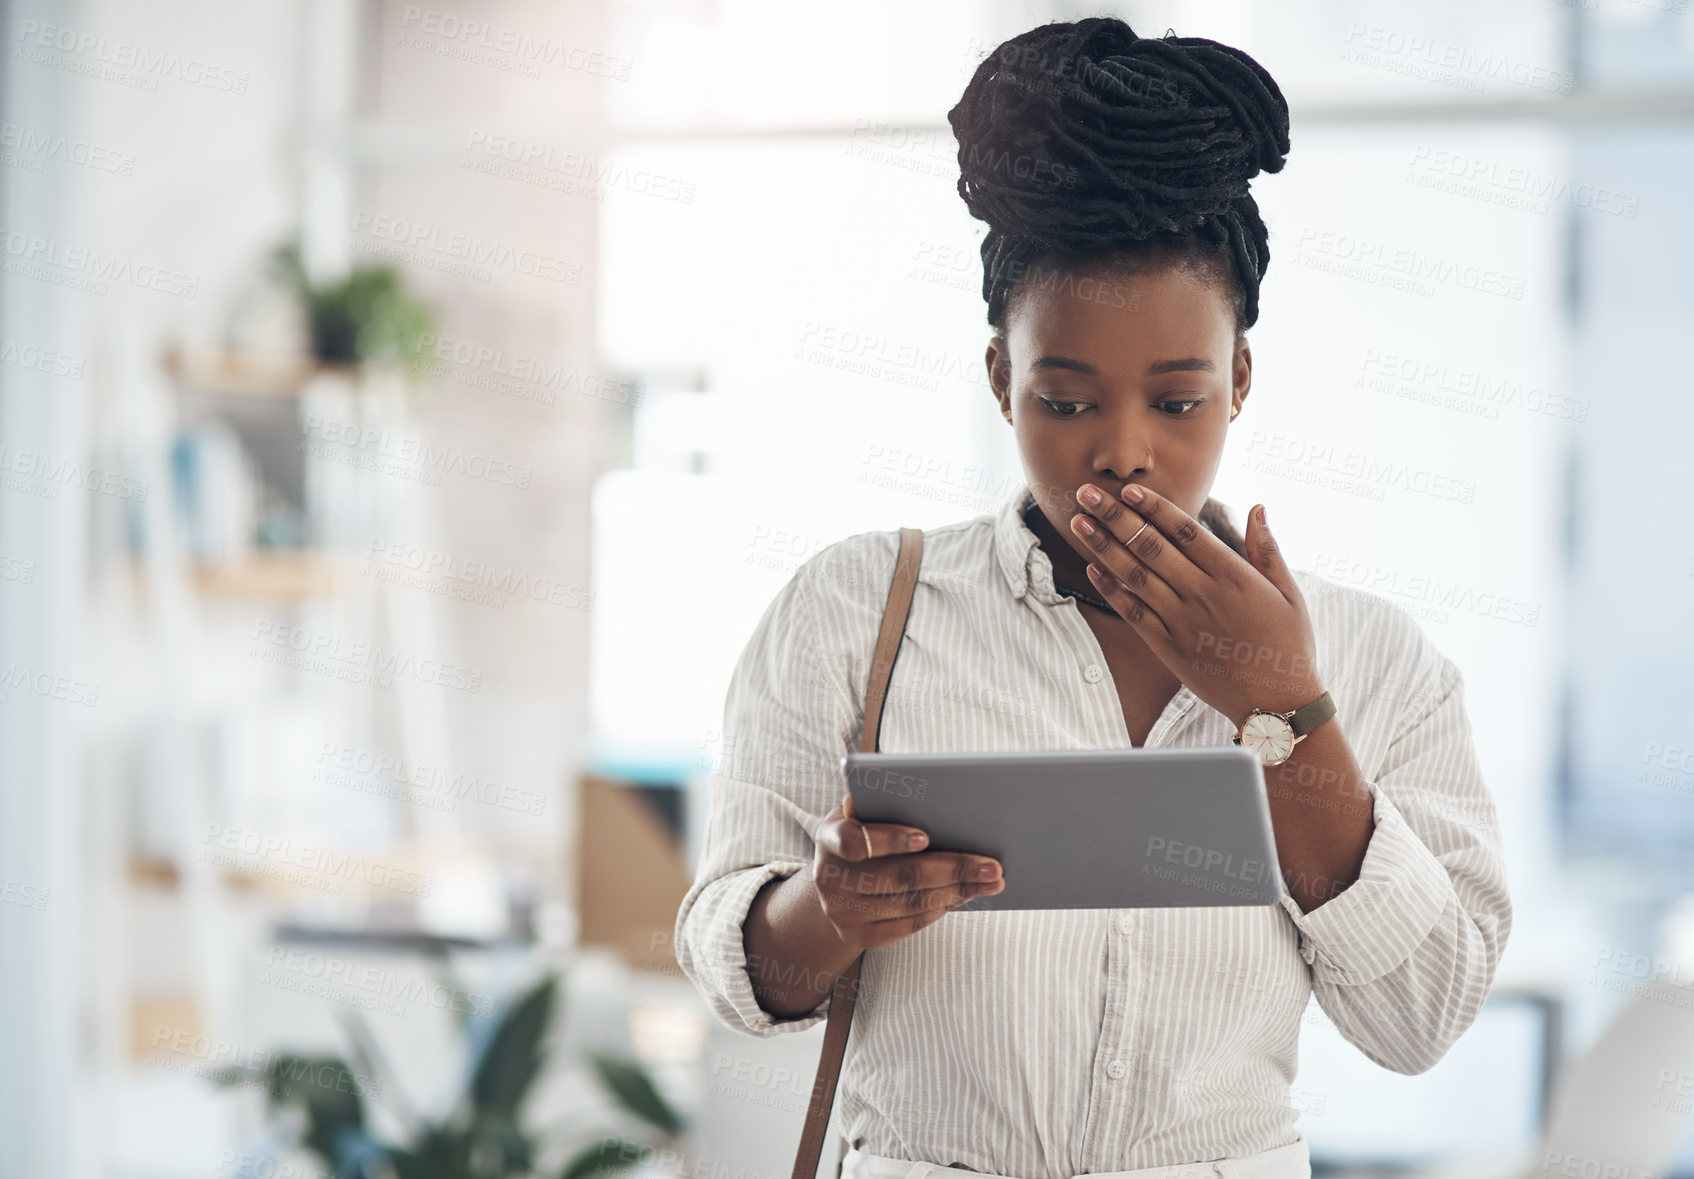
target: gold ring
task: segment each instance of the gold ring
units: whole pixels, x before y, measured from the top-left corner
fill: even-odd
[[[1126,548],[1133,544],[1134,542],[1150,523],[1150,521],[1144,521],[1142,527],[1130,538],[1124,542]]]
[[[868,828],[861,822],[861,831],[864,836],[866,844],[866,859],[874,858],[874,853],[868,832]]]

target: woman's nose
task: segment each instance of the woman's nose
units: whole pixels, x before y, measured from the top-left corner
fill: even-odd
[[[1115,486],[1144,479],[1153,468],[1153,457],[1150,447],[1142,440],[1133,436],[1120,436],[1105,441],[1095,452],[1092,469],[1103,480],[1111,480]]]

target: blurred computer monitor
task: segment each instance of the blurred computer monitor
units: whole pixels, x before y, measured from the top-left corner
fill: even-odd
[[[1299,1068],[1293,1088],[1293,1103],[1301,1112],[1299,1125],[1309,1144],[1314,1168],[1351,1167],[1413,1168],[1450,1162],[1469,1156],[1530,1152],[1537,1143],[1544,1117],[1553,1067],[1559,1054],[1560,1008],[1558,1001],[1520,991],[1491,994],[1474,1023],[1437,1065],[1425,1073],[1409,1076],[1381,1067],[1345,1039],[1313,999],[1302,1027]]]

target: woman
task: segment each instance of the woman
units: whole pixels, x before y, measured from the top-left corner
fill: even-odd
[[[833,979],[868,950],[838,1101],[848,1175],[906,1177],[913,1161],[1032,1179],[1216,1163],[1221,1175],[1309,1176],[1297,1115],[1322,1095],[1289,1096],[1308,996],[1375,1063],[1409,1075],[1432,1067],[1479,1012],[1512,922],[1496,816],[1474,754],[1459,674],[1402,608],[1286,566],[1259,506],[1239,537],[1208,493],[1252,376],[1247,341],[1270,251],[1247,181],[1284,165],[1289,114],[1275,81],[1245,53],[1201,38],[1140,38],[1114,17],[1044,25],[1005,43],[981,64],[949,118],[960,141],[961,196],[989,230],[982,244],[991,390],[1020,447],[1025,480],[994,513],[926,532],[920,575],[881,726],[880,749],[923,752],[1223,745],[1240,737],[1261,754],[1285,890],[1279,906],[1137,910],[951,911],[966,899],[1004,887],[992,858],[926,851],[921,831],[853,818],[838,759],[858,744],[871,655],[896,556],[896,528],[843,539],[803,565],[763,615],[734,673],[699,876],[678,912],[677,959],[726,1023],[757,1036],[802,1030],[824,1018]]]

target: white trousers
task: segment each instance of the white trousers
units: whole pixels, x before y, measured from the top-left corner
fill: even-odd
[[[1303,1136],[1295,1142],[1246,1157],[1118,1171],[1093,1173],[1075,1179],[1311,1179],[1308,1144]],[[892,1158],[849,1149],[842,1162],[841,1179],[1008,1179],[961,1168]]]

